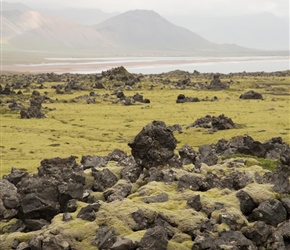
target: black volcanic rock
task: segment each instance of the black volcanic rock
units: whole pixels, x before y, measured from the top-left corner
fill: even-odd
[[[165,250],[167,249],[168,241],[167,231],[164,227],[160,226],[155,226],[157,227],[150,228],[146,230],[146,232],[142,238],[140,242],[140,249],[145,250]]]
[[[257,206],[253,200],[245,191],[241,190],[236,194],[236,196],[240,202],[240,209],[244,215],[248,215],[252,213],[252,212]]]
[[[225,83],[224,83],[220,80],[220,76],[219,74],[215,74],[213,77],[213,79],[210,83],[209,86],[207,86],[208,89],[217,90],[221,90],[229,88],[229,85]]]
[[[217,117],[208,115],[204,116],[206,117],[199,118],[193,123],[188,126],[187,125],[187,129],[191,127],[198,127],[211,129],[212,130],[209,130],[214,132],[220,130],[232,129],[236,127],[236,126],[232,120],[231,118],[227,117],[223,114]]]
[[[242,99],[258,99],[263,100],[263,98],[261,94],[252,90],[251,90],[249,91],[248,91],[241,95],[240,96],[239,98]]]
[[[85,207],[83,207],[77,215],[77,218],[80,218],[84,220],[90,221],[94,221],[96,217],[95,213],[99,211],[101,205],[98,203],[94,203],[96,204],[91,204]]]
[[[253,219],[263,221],[269,225],[271,225],[277,227],[278,224],[285,221],[287,217],[287,213],[281,202],[275,199],[271,199],[261,203],[258,207],[254,209],[252,213],[252,217]]]
[[[92,174],[94,178],[94,182],[93,189],[95,191],[102,192],[116,184],[118,180],[116,176],[109,170],[105,168],[102,171],[92,168]]]
[[[0,179],[0,220],[5,219],[10,219],[14,217],[18,214],[18,209],[20,206],[20,196],[16,187],[11,183],[7,180],[3,179]]]
[[[243,233],[246,237],[254,242],[256,246],[263,246],[266,242],[273,230],[272,230],[271,226],[267,225],[265,222],[261,221],[257,221],[252,227],[248,227],[243,230],[244,231]]]
[[[45,116],[46,115],[41,112],[42,106],[41,106],[44,100],[44,97],[38,96],[36,96],[30,100],[30,107],[26,110],[22,109],[20,113],[21,119],[39,118],[44,118]]]
[[[161,121],[153,121],[153,122],[145,126],[139,133],[135,138],[133,142],[128,144],[132,148],[131,152],[137,164],[148,169],[154,167],[163,166],[169,164],[170,160],[174,155],[174,151],[177,142],[171,130],[167,127],[165,123]]]

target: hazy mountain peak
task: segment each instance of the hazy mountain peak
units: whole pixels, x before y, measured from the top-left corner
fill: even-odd
[[[25,11],[31,10],[30,8],[21,3],[9,3],[4,1],[3,3],[2,1],[2,11],[10,11],[14,10]]]

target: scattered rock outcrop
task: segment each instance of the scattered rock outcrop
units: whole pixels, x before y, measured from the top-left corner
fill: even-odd
[[[241,95],[240,96],[239,98],[242,99],[258,99],[263,100],[262,94],[259,93],[252,90],[251,90],[249,91],[248,91]]]
[[[228,89],[229,88],[229,84],[225,83],[223,83],[220,79],[220,74],[215,74],[213,77],[213,79],[207,87],[209,89],[215,90],[219,90]]]
[[[229,141],[221,140],[215,145],[202,145],[196,152],[190,145],[185,145],[178,150],[179,156],[175,155],[176,143],[172,130],[163,121],[154,121],[144,127],[129,145],[133,151],[131,156],[117,149],[106,156],[82,156],[81,165],[77,164],[75,157],[43,159],[36,174],[29,174],[25,171],[13,168],[10,174],[0,179],[0,237],[2,249],[79,249],[85,247],[116,250],[144,249],[221,249],[221,247],[232,249],[288,249],[290,245],[289,223],[290,215],[289,182],[290,148],[279,138],[274,138],[263,143],[255,141],[247,136],[236,137]],[[237,158],[218,161],[218,155],[235,153],[240,152],[261,157],[279,158],[279,162],[275,171],[270,172],[259,167],[247,167],[245,159]]]
[[[174,151],[176,147],[177,141],[174,136],[172,131],[168,128],[164,122],[160,121],[153,121],[153,122],[145,126],[135,138],[132,142],[128,144],[132,150],[131,152],[137,164],[147,169],[154,167],[163,166],[170,164],[170,160],[174,157]]]
[[[177,98],[176,103],[180,103],[191,102],[200,102],[200,100],[196,97],[187,97],[183,94],[179,94]]]
[[[191,127],[197,127],[210,129],[210,131],[215,132],[219,130],[232,129],[236,127],[236,126],[232,120],[232,119],[227,117],[223,114],[217,117],[213,116],[207,115],[204,117],[198,119],[193,123],[191,125],[187,126],[187,129]]]
[[[44,97],[38,96],[36,96],[30,100],[30,105],[27,110],[21,110],[20,114],[21,118],[22,119],[39,118],[44,118],[45,116],[46,115],[41,112],[42,106],[42,104],[44,100]]]
[[[263,158],[278,159],[282,157],[281,162],[285,165],[289,164],[288,159],[288,155],[289,145],[283,142],[281,137],[276,137],[269,140],[263,143],[256,141],[251,137],[246,135],[247,136],[237,136],[228,141],[224,139],[219,140],[215,147],[216,154],[223,155],[240,154],[251,155]],[[283,156],[284,154],[285,152],[285,156]]]

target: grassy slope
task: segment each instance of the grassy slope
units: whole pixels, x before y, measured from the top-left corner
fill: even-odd
[[[130,154],[130,149],[127,145],[145,125],[153,120],[162,120],[168,125],[179,124],[183,126],[183,134],[175,134],[178,141],[177,149],[185,144],[189,144],[197,149],[199,145],[215,143],[222,138],[229,139],[234,136],[246,134],[252,136],[255,140],[264,141],[277,136],[281,136],[285,142],[290,143],[289,131],[290,127],[289,114],[289,78],[277,77],[273,78],[257,77],[245,77],[241,78],[231,78],[234,82],[229,90],[213,91],[176,90],[157,82],[154,90],[148,90],[146,79],[139,85],[143,85],[142,90],[125,91],[125,96],[131,96],[138,92],[151,100],[151,104],[136,104],[132,106],[124,106],[120,104],[113,104],[109,101],[104,101],[101,96],[96,98],[96,103],[88,105],[83,100],[76,103],[64,103],[64,101],[80,95],[89,94],[89,91],[77,91],[69,95],[55,95],[55,90],[50,88],[50,84],[45,83],[46,89],[40,90],[48,92],[48,96],[54,100],[59,99],[54,103],[44,103],[42,107],[55,108],[57,109],[46,113],[49,118],[41,119],[21,120],[18,112],[10,111],[5,107],[1,106],[1,161],[0,176],[9,173],[12,167],[23,168],[27,169],[31,172],[35,172],[41,160],[45,158],[76,156],[80,159],[82,155],[106,155],[118,147]],[[193,128],[186,130],[185,127],[207,114],[216,116],[224,114],[232,119],[241,128],[217,132],[209,135],[206,130]],[[207,102],[176,104],[176,98],[179,93],[202,99],[208,96],[211,100],[215,95],[220,99],[216,102]],[[240,100],[238,96],[249,89],[253,89],[263,94],[264,100]],[[94,90],[99,94],[112,93],[108,90]],[[208,79],[192,79],[190,81],[208,81]],[[222,81],[229,81],[225,77]],[[28,98],[30,93],[25,94]]]

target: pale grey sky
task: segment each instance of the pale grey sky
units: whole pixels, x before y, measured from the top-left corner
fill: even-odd
[[[19,2],[33,8],[63,8],[67,7],[78,8],[98,8],[106,12],[123,12],[136,9],[144,9],[153,10],[162,15],[175,14],[187,14],[191,13],[194,14],[221,15],[236,15],[251,14],[263,12],[270,12],[278,16],[289,16],[289,0],[17,0],[2,0],[10,3]]]

